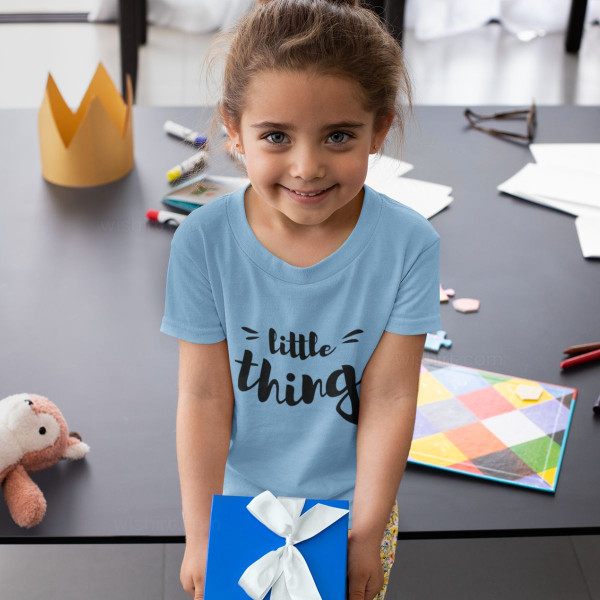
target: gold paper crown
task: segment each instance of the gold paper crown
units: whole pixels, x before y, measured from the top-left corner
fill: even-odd
[[[72,112],[64,100],[53,79],[49,73],[43,101],[38,114],[38,127],[43,177],[47,180],[58,185],[78,187],[100,185],[119,179],[129,172],[134,164],[132,114],[132,87],[130,77],[126,81],[126,104],[123,100],[103,66],[100,62],[76,113]]]

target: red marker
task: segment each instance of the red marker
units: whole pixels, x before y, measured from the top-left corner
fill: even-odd
[[[584,363],[600,359],[600,349],[588,352],[574,356],[565,360],[560,363],[560,368],[564,369]]]
[[[187,215],[180,214],[172,212],[160,210],[148,210],[146,215],[149,220],[155,221],[161,223],[177,226],[183,222]]]

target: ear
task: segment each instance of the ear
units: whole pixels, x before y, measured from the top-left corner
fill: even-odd
[[[239,145],[235,148],[237,152],[243,152],[243,146],[241,141],[241,137],[239,129],[239,124],[234,123],[232,119],[231,119],[220,109],[222,119],[225,127],[227,131],[234,146]]]
[[[376,153],[381,147],[390,129],[394,119],[394,114],[392,113],[379,119],[378,123],[375,124],[375,126],[372,137],[371,148],[371,153]],[[378,150],[372,151],[374,145]]]
[[[64,452],[62,458],[67,459],[74,460],[83,458],[90,450],[89,446],[75,437],[69,437],[67,447]]]

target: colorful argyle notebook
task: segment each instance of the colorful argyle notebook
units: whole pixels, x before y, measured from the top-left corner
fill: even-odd
[[[408,462],[545,491],[554,492],[564,452],[567,434],[573,413],[577,389],[542,383],[424,358],[422,362],[415,427]],[[516,394],[516,388],[521,384],[541,387],[541,395],[537,401],[524,401]]]

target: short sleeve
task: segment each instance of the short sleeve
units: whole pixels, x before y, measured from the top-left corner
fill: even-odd
[[[167,274],[165,300],[165,308],[160,331],[168,335],[176,337],[185,341],[208,344],[219,342],[226,338],[222,325],[219,318],[210,283],[195,260],[180,246],[175,243],[175,237],[171,249]]]
[[[441,327],[439,285],[439,256],[440,242],[439,237],[436,233],[436,240],[423,250],[419,254],[402,278],[399,285],[393,308],[385,328],[388,332],[407,335],[415,335],[439,330]]]

